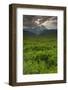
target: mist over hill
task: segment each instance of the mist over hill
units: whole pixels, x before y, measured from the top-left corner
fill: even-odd
[[[50,30],[46,29],[42,30],[42,31],[38,29],[33,29],[35,30],[23,30],[23,35],[26,36],[50,36],[48,35],[52,36],[50,35],[57,36],[57,29],[48,29]]]

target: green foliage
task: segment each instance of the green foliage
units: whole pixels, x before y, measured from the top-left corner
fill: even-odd
[[[23,67],[23,73],[26,74],[36,74],[51,73],[57,73],[57,40],[55,36],[54,37],[50,36],[52,37],[44,37],[39,36],[35,37],[28,37],[24,38],[24,60],[23,64],[24,62]]]

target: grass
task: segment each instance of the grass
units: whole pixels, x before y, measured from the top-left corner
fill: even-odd
[[[24,52],[23,50],[24,54],[23,67],[23,74],[37,74],[52,73],[57,73],[57,38],[54,36],[44,37],[46,36],[38,36],[32,37],[28,36],[24,36],[24,42],[23,40],[24,46]]]

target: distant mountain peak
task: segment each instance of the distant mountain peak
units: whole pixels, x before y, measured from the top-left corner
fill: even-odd
[[[27,28],[29,29],[26,28],[23,30],[28,31],[29,31],[37,35],[40,35],[42,32],[43,31],[48,29],[42,25],[43,26],[39,26],[38,24],[38,26]]]
[[[50,31],[53,30],[57,30],[55,29],[48,29],[44,26],[43,25],[39,26],[40,25],[33,27],[25,28],[24,31],[27,31],[32,33],[36,35],[41,35],[39,34],[46,33],[48,31],[52,32]]]

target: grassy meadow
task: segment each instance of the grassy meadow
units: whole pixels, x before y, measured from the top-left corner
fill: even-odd
[[[57,73],[57,40],[56,36],[50,35],[52,36],[24,36],[24,41],[23,39],[24,46],[23,50],[24,49],[23,53],[24,52],[23,68],[23,74],[45,74],[49,73],[47,74],[52,73]]]

